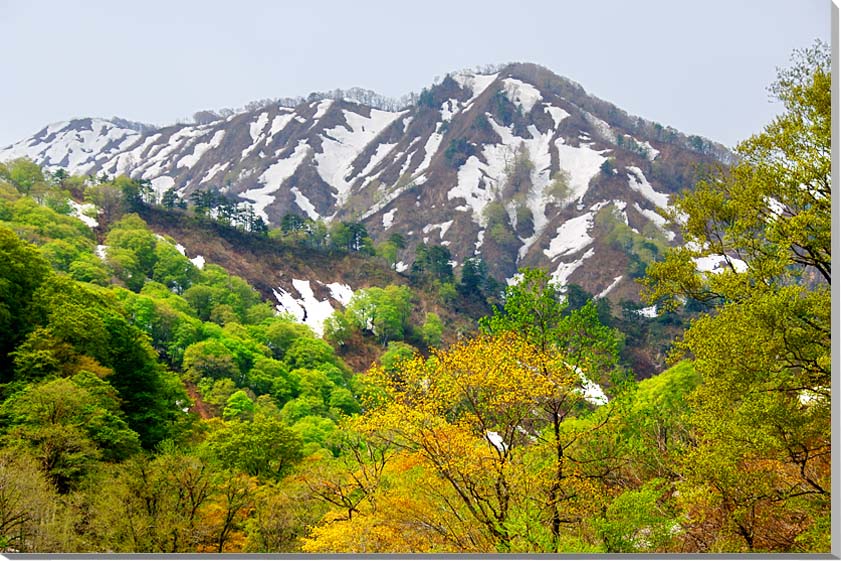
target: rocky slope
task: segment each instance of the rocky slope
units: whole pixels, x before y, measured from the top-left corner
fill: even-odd
[[[184,197],[197,190],[214,189],[248,203],[271,224],[278,224],[287,212],[317,220],[362,221],[376,241],[400,232],[409,244],[401,254],[402,263],[410,263],[419,243],[447,245],[457,266],[473,255],[482,256],[497,279],[511,278],[519,266],[545,266],[562,283],[575,282],[594,294],[635,299],[637,288],[631,280],[636,258],[627,240],[616,242],[616,220],[653,245],[679,242],[660,215],[673,194],[692,185],[696,166],[727,162],[730,155],[723,146],[629,115],[611,104],[587,94],[579,85],[532,64],[511,64],[489,73],[461,72],[450,74],[400,110],[377,108],[354,101],[314,96],[290,108],[291,103],[269,102],[224,117],[205,111],[197,122],[158,128],[117,119],[84,118],[51,125],[29,138],[0,150],[0,161],[26,156],[50,169],[63,168],[71,173],[127,175],[149,180],[159,196],[172,187]]]

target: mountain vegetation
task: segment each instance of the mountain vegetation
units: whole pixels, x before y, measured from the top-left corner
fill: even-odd
[[[623,251],[628,274],[638,279],[656,318],[631,298],[616,305],[539,267],[522,267],[509,282],[492,274],[488,254],[474,254],[454,270],[448,245],[423,242],[408,247],[403,233],[374,237],[365,222],[348,216],[330,221],[290,212],[274,223],[224,191],[167,192],[162,199],[144,178],[75,175],[19,158],[0,165],[0,549],[5,552],[305,553],[826,552],[830,550],[831,470],[831,76],[828,50],[819,44],[798,54],[772,88],[785,111],[766,128],[737,147],[738,160],[708,171],[698,185],[675,199],[670,214],[683,243],[673,244],[652,224],[649,234],[624,221],[617,207],[601,206],[590,216],[606,251]],[[360,281],[316,334],[308,306],[300,318],[276,308],[288,295],[264,274],[280,266]],[[485,207],[488,238],[504,248],[507,235],[519,241],[536,227],[523,209],[533,170],[523,152],[512,161],[503,199]],[[642,348],[668,355],[669,367],[656,373],[640,368]],[[451,165],[475,158],[473,143],[448,143]],[[571,177],[553,175],[553,197],[568,198]],[[301,294],[316,285],[316,276],[292,279]],[[436,91],[423,91],[417,103],[437,108]],[[519,116],[502,98],[495,101],[513,124]],[[598,172],[610,179],[617,169],[615,161]],[[627,150],[645,151],[638,141],[624,139]],[[398,272],[398,252],[413,263]],[[699,266],[709,261],[724,262],[717,270]]]

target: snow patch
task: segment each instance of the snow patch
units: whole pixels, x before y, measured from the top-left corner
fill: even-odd
[[[177,168],[181,167],[191,169],[208,150],[215,148],[219,146],[225,134],[225,130],[219,130],[214,135],[209,142],[196,144],[192,153],[184,156],[178,161],[175,167]]]
[[[599,298],[605,298],[619,283],[623,277],[623,275],[619,275],[621,276],[616,277],[612,283],[597,296]]]
[[[54,137],[47,143],[39,138],[31,137],[0,150],[0,161],[7,161],[19,158],[28,158],[41,163],[46,170],[51,171],[61,168],[74,175],[81,175],[90,172],[95,164],[94,155],[115,155],[127,149],[139,140],[140,134],[135,130],[123,128],[109,121],[94,118],[74,120],[51,124],[44,130],[46,138]]]
[[[591,247],[581,258],[571,263],[561,262],[556,269],[551,275],[554,283],[561,287],[566,286],[567,281],[574,271],[582,265],[584,260],[594,256],[594,251]]]
[[[570,114],[566,111],[560,108],[547,104],[545,107],[545,111],[549,113],[552,118],[554,122],[554,128],[556,129],[565,118],[569,117]]]
[[[722,255],[715,254],[693,258],[696,266],[696,270],[700,272],[710,272],[717,274],[730,269],[728,262],[728,258]],[[729,260],[737,273],[744,273],[747,269],[747,264],[738,258],[730,257]]]
[[[449,99],[443,103],[440,110],[442,121],[447,121],[451,120],[452,116],[457,112],[458,108],[458,101],[454,99]]]
[[[594,212],[591,211],[580,216],[570,219],[559,226],[557,230],[557,234],[551,241],[548,249],[544,249],[544,254],[551,259],[561,256],[577,252],[583,249],[593,242],[593,238],[588,235],[588,231],[593,227]]]
[[[626,169],[632,173],[628,173],[629,183],[630,188],[639,193],[648,200],[660,208],[668,208],[669,196],[666,194],[660,193],[654,190],[645,177],[640,169],[634,166],[627,166]]]
[[[276,199],[274,194],[288,178],[292,176],[308,154],[308,146],[305,140],[300,140],[293,153],[287,158],[278,161],[263,172],[258,180],[265,187],[254,189],[250,189],[239,195],[243,198],[253,201],[255,212],[268,222],[268,217],[264,209]]]
[[[316,169],[321,178],[336,191],[337,204],[341,206],[346,200],[349,195],[351,188],[348,178],[352,171],[352,162],[378,134],[395,120],[403,114],[371,109],[369,118],[345,109],[343,113],[346,125],[340,125],[325,131],[322,137],[322,151],[315,155]]]
[[[328,99],[319,102],[315,113],[312,119],[313,125],[324,116],[328,110],[332,105],[334,101],[332,99]]]
[[[158,200],[162,197],[164,193],[175,185],[175,182],[173,178],[168,176],[161,176],[155,178],[151,180],[151,185],[154,192]]]
[[[489,442],[497,451],[501,452],[505,452],[508,448],[502,437],[498,432],[492,431],[486,431],[486,437]]]
[[[288,113],[280,114],[274,117],[268,135],[269,140],[276,134],[282,131],[292,120],[296,116],[293,112]]]
[[[383,159],[397,144],[395,143],[384,143],[377,146],[377,148],[365,168],[361,171],[359,175],[364,176],[368,176],[373,170]]]
[[[650,318],[657,318],[657,311],[656,304],[652,306],[648,307],[637,310],[636,313],[640,316]]]
[[[422,231],[426,234],[430,232],[434,229],[440,229],[439,237],[442,239],[454,221],[452,220],[437,224],[431,224],[424,226]]]
[[[484,184],[482,168],[483,165],[476,156],[470,156],[465,163],[459,168],[457,176],[457,185],[448,191],[447,196],[449,200],[462,198],[472,210],[474,222],[485,225],[483,213],[484,207],[495,199],[494,193]]]
[[[224,161],[226,162],[217,163],[212,166],[205,174],[202,178],[199,183],[201,184],[205,183],[209,181],[219,173],[227,169],[230,164],[230,161]]]
[[[579,390],[585,400],[592,404],[598,406],[608,404],[608,399],[600,385],[586,377],[581,369],[576,366],[574,369],[579,377],[581,383],[581,387]]]
[[[443,139],[443,134],[436,132],[431,134],[424,146],[425,157],[417,169],[418,174],[419,173],[426,170],[431,163],[433,157],[438,150]]]
[[[325,285],[330,291],[332,298],[346,307],[350,302],[353,296],[354,292],[352,288],[345,284],[336,282],[332,283],[329,283]]]
[[[542,96],[537,88],[530,84],[511,78],[505,78],[503,81],[503,86],[506,97],[514,104],[522,107],[524,113],[528,114],[537,102],[542,100]]]
[[[569,185],[571,192],[571,199],[580,201],[588,189],[589,183],[600,171],[601,165],[607,158],[602,155],[605,151],[597,151],[592,149],[589,144],[583,144],[577,148],[566,144],[563,138],[559,138],[555,142],[559,160],[559,166],[569,174]]]
[[[97,220],[88,215],[92,211],[96,214],[96,207],[92,204],[81,204],[76,202],[71,199],[69,203],[72,209],[71,215],[79,219],[89,227],[94,228],[98,226]]]
[[[310,219],[317,220],[321,218],[320,214],[316,210],[314,206],[308,198],[295,186],[290,189],[290,191],[295,197],[295,202],[298,207],[305,212]]]
[[[383,214],[382,219],[383,226],[386,230],[390,228],[393,222],[396,213],[398,209],[394,207],[393,209]]]
[[[666,228],[667,220],[654,210],[642,208],[636,201],[634,204],[634,209],[650,221],[654,223],[662,232],[669,242],[675,239],[676,234]]]
[[[301,297],[295,298],[288,292],[281,288],[274,290],[274,294],[279,303],[276,309],[292,314],[298,322],[303,323],[310,327],[319,337],[323,336],[323,322],[333,314],[334,309],[329,300],[317,300],[314,295],[309,281],[305,280],[293,279],[292,284]]]
[[[471,98],[465,102],[466,111],[474,100],[480,96],[498,77],[498,73],[487,75],[476,74],[469,72],[460,72],[452,75],[452,77],[459,85],[463,89],[471,90]]]

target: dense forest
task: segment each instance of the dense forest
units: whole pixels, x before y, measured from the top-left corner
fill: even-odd
[[[821,552],[830,550],[831,76],[828,50],[820,45],[798,53],[771,89],[785,111],[764,130],[737,146],[738,162],[715,170],[673,202],[673,220],[682,225],[684,244],[649,265],[642,281],[648,302],[682,329],[670,349],[668,370],[644,379],[633,368],[628,347],[640,342],[642,319],[629,304],[624,317],[580,290],[555,286],[547,272],[525,268],[510,287],[488,277],[481,260],[467,262],[457,283],[443,246],[422,247],[404,284],[357,290],[347,307],[328,320],[323,338],[276,308],[244,279],[211,262],[197,267],[173,239],[156,234],[149,222],[149,185],[126,177],[93,178],[46,172],[26,159],[0,164],[0,550],[8,552]],[[238,231],[246,239],[301,245],[326,257],[356,251],[393,266],[400,236],[376,246],[358,223],[316,224],[291,215],[273,230],[250,211],[198,192],[186,202],[170,191],[157,211]],[[472,330],[452,334],[438,313],[413,310],[420,293],[432,293],[446,306],[458,302],[482,316]],[[356,372],[343,357],[354,344],[379,349],[373,366]],[[715,274],[697,272],[696,259],[725,255],[729,267]]]

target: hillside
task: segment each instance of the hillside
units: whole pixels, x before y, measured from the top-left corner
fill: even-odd
[[[732,159],[722,146],[631,115],[586,93],[580,85],[532,64],[509,64],[489,73],[455,72],[421,92],[415,101],[398,110],[391,104],[364,105],[373,95],[314,96],[290,108],[289,100],[259,104],[224,117],[204,111],[196,123],[157,128],[117,119],[82,118],[48,126],[32,136],[0,151],[0,161],[26,156],[53,172],[60,167],[70,173],[112,176],[123,174],[150,182],[159,200],[170,189],[187,201],[196,191],[215,191],[234,201],[251,204],[257,216],[276,227],[289,212],[311,220],[361,222],[377,243],[397,232],[406,238],[406,247],[398,251],[398,270],[408,268],[420,244],[447,246],[457,269],[469,258],[479,255],[497,280],[510,279],[521,266],[545,267],[560,284],[577,283],[593,294],[603,294],[615,301],[639,298],[634,278],[641,275],[641,261],[649,261],[679,239],[661,217],[673,194],[694,184],[697,168]],[[628,227],[617,242],[616,219]]]

